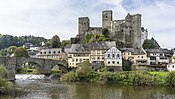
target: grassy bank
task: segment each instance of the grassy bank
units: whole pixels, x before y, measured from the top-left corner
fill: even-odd
[[[64,81],[73,82],[79,81],[96,82],[112,82],[118,84],[136,85],[139,86],[175,86],[175,72],[155,72],[137,71],[129,71],[113,72],[109,72],[104,69],[102,71],[98,72],[91,71],[90,67],[90,63],[89,63],[85,61],[81,64],[79,64],[77,69],[76,71],[72,71],[63,75],[60,79],[60,81]]]

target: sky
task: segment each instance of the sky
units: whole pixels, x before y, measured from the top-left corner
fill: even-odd
[[[75,37],[78,33],[78,17],[82,17],[86,16],[90,18],[91,26],[101,26],[101,14],[103,10],[113,10],[113,19],[117,20],[125,18],[127,13],[134,14],[138,13],[142,14],[142,26],[148,29],[149,34],[149,38],[154,37],[163,48],[175,48],[175,43],[174,45],[175,39],[175,0],[0,0],[0,34],[7,34],[15,36],[30,35],[45,37],[45,38],[50,39],[52,36],[57,35],[62,39],[60,40],[69,39],[71,37]]]

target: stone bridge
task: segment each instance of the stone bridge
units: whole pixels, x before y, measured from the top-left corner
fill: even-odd
[[[62,69],[64,71],[68,71],[67,67],[67,63],[66,61],[62,61],[49,59],[33,58],[29,57],[0,57],[0,64],[4,65],[6,68],[8,72],[7,75],[8,78],[6,79],[11,80],[15,80],[15,76],[17,68],[19,67],[23,64],[28,62],[31,63],[36,63],[37,65],[35,66],[37,69],[39,73],[44,74],[50,74],[52,69],[55,65],[58,65],[60,69]]]

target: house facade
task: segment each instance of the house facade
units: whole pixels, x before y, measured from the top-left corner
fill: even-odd
[[[122,56],[124,60],[128,60],[132,62],[134,64],[132,65],[146,66],[148,63],[147,59],[148,61],[147,54],[143,48],[138,48],[140,49],[136,48],[122,48],[120,49],[122,52]]]
[[[169,63],[169,61],[168,57],[165,56],[163,51],[160,47],[159,49],[146,49],[146,51],[148,55],[147,54],[148,58],[148,65],[159,65],[160,67],[160,65],[164,66]]]
[[[90,54],[89,45],[87,44],[72,44],[66,47],[66,52],[68,55],[68,68],[77,68],[78,64],[79,64],[86,60],[89,61],[90,59]]]
[[[109,69],[109,71],[123,70],[122,69],[122,55],[121,51],[120,51],[115,47],[114,47],[110,48],[110,49],[106,51],[105,56],[105,62],[104,60],[105,67]]]
[[[167,70],[170,71],[175,71],[175,62],[171,62],[173,63],[169,63],[167,66]]]
[[[46,48],[48,49],[43,49],[35,56],[38,58],[52,59],[57,60],[66,60],[67,58],[66,59],[66,54],[63,52],[61,48]]]
[[[102,68],[98,66],[104,66],[105,56],[106,51],[112,47],[117,45],[116,44],[115,41],[104,41],[106,42],[102,41],[104,42],[100,41],[102,42],[95,42],[91,44],[90,45],[90,63],[92,64],[92,68]]]

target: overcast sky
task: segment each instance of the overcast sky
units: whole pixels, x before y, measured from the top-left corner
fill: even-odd
[[[62,39],[68,39],[76,36],[78,32],[77,25],[78,17],[87,16],[91,19],[91,26],[101,26],[101,11],[108,9],[113,10],[114,14],[113,15],[113,19],[121,19],[125,17],[129,13],[134,14],[138,13],[142,14],[142,26],[148,29],[149,33],[149,38],[154,37],[162,47],[172,48],[175,47],[175,0],[0,0],[0,34],[8,34],[16,36],[27,35],[41,36],[46,38],[50,38],[56,34]]]

